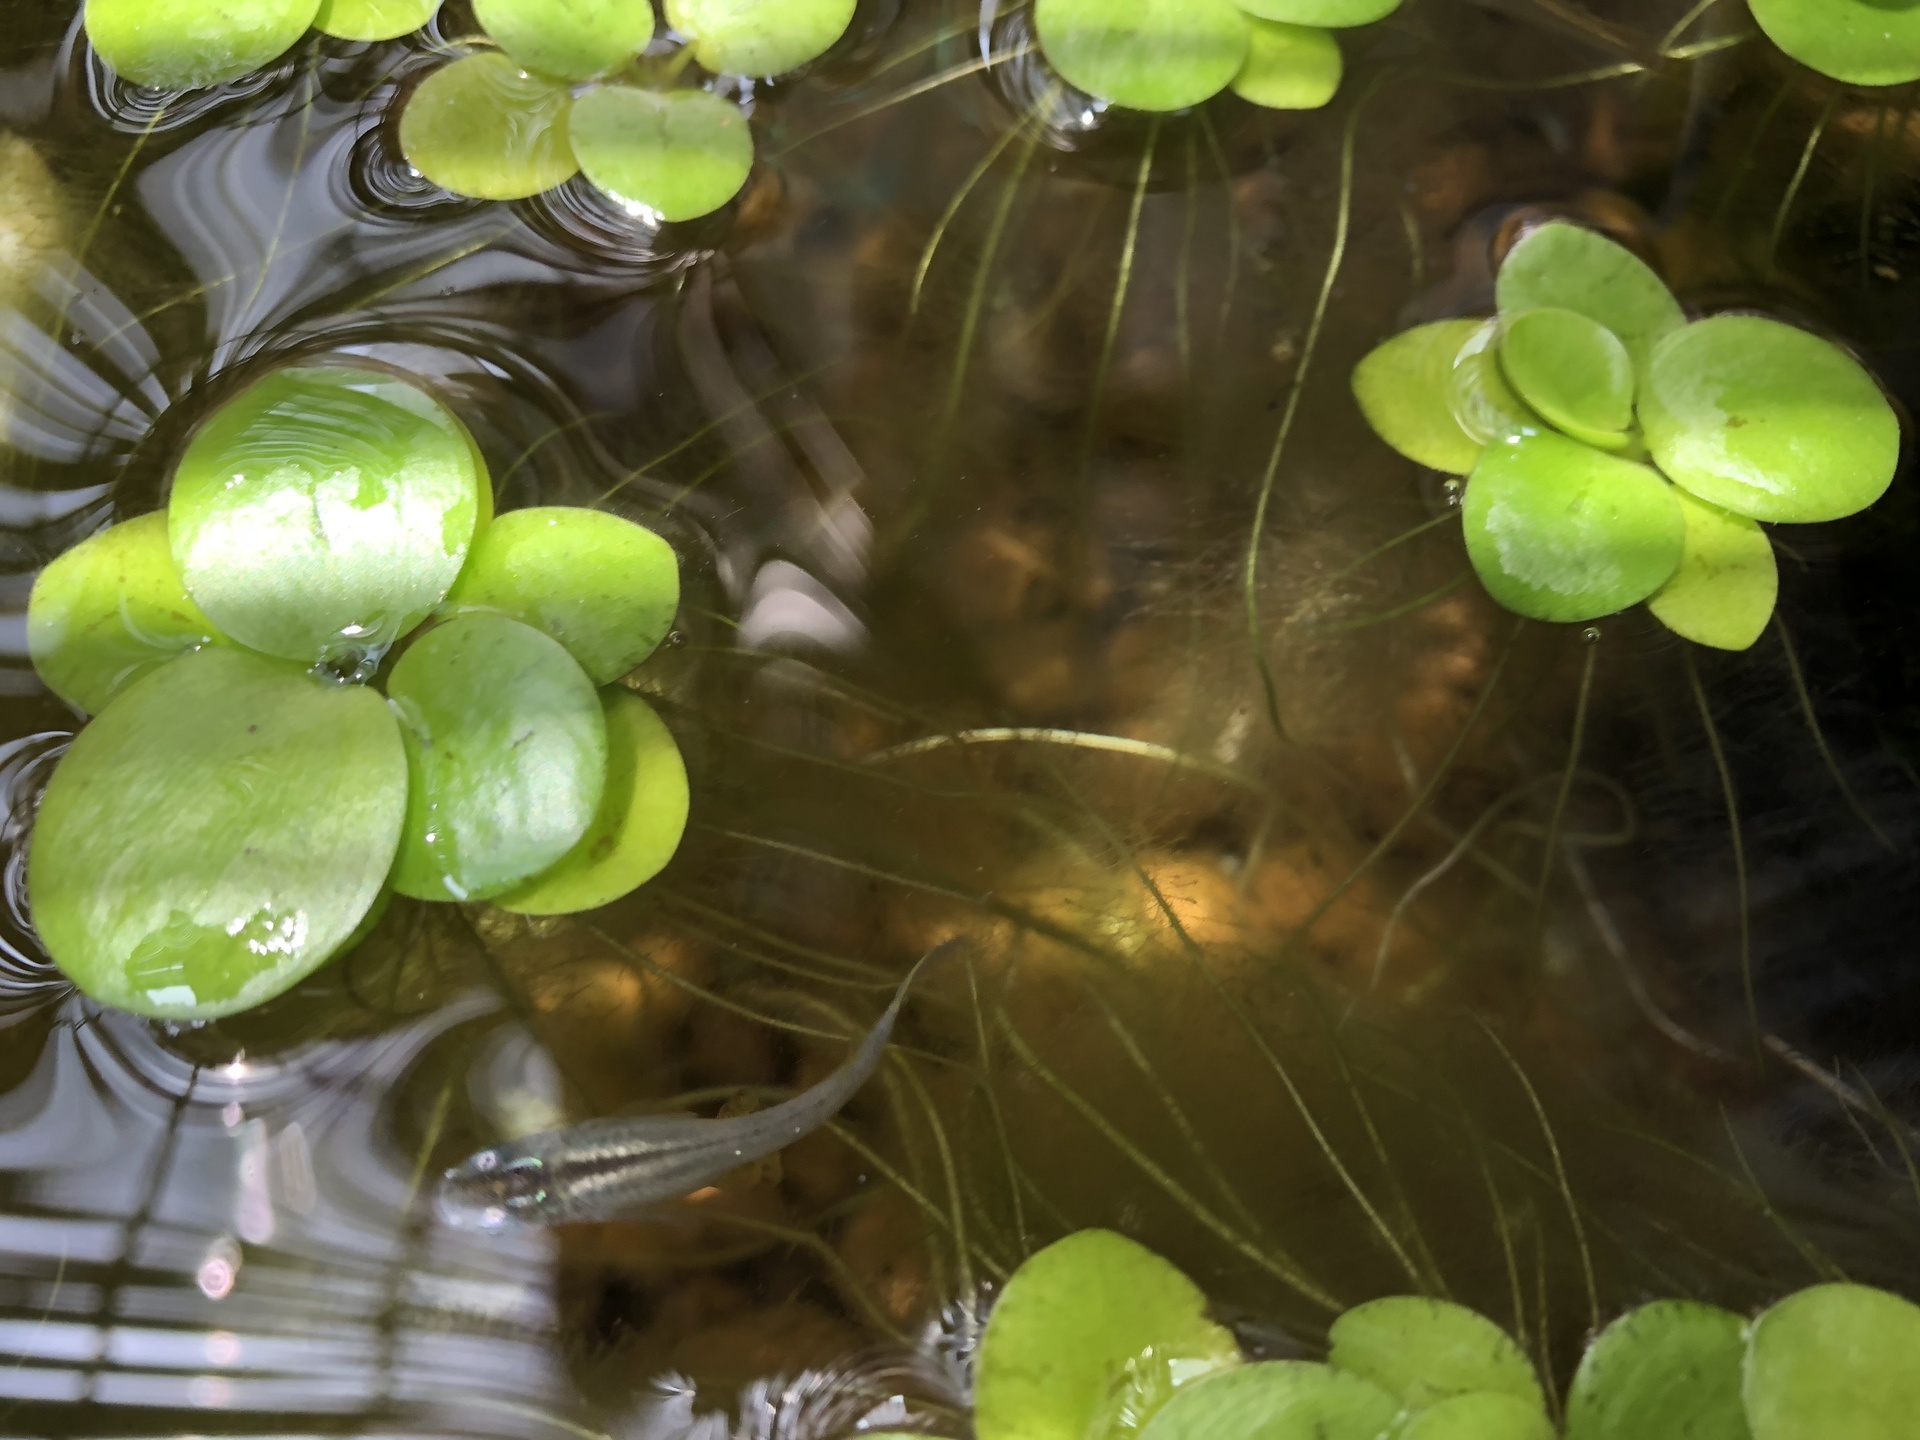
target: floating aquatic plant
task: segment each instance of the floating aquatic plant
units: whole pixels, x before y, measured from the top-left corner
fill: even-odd
[[[1208,1321],[1198,1289],[1168,1263],[1116,1234],[1081,1231],[1035,1254],[1015,1272],[990,1317],[977,1359],[975,1433],[983,1440],[1113,1440],[1136,1435],[1142,1440],[1376,1440],[1555,1440],[1631,1440],[1684,1435],[1700,1440],[1881,1440],[1907,1433],[1920,1409],[1920,1306],[1878,1289],[1842,1283],[1820,1285],[1785,1298],[1752,1321],[1693,1301],[1656,1301],[1621,1316],[1590,1342],[1567,1397],[1564,1431],[1556,1431],[1539,1377],[1517,1343],[1493,1322],[1454,1301],[1414,1296],[1385,1297],[1348,1310],[1331,1325],[1327,1360],[1244,1363],[1230,1335]]]
[[[1467,477],[1461,514],[1469,559],[1491,596],[1520,615],[1561,622],[1589,621],[1644,601],[1676,633],[1705,645],[1739,651],[1757,640],[1775,606],[1778,573],[1764,523],[1808,523],[1842,518],[1870,506],[1892,482],[1900,447],[1899,421],[1873,377],[1835,345],[1790,325],[1742,313],[1689,322],[1665,284],[1626,248],[1581,227],[1554,221],[1527,232],[1509,252],[1496,278],[1497,317],[1422,325],[1382,343],[1355,368],[1354,393],[1372,428],[1397,451],[1433,469]]]
[[[1111,104],[1151,112],[1170,112],[1198,105],[1228,89],[1255,104],[1278,109],[1315,109],[1330,102],[1340,83],[1344,63],[1333,30],[1370,24],[1397,10],[1400,0],[1035,0],[1034,23],[1041,50],[1052,67],[1071,84]]]
[[[1823,74],[1846,83],[1867,86],[1897,85],[1920,79],[1920,7],[1883,0],[1750,0],[1750,10],[1762,30],[1788,55]]]
[[[277,995],[353,941],[388,889],[424,900],[488,899],[505,909],[546,915],[602,906],[655,875],[676,849],[688,810],[685,770],[669,733],[640,697],[612,685],[661,643],[678,603],[677,561],[659,535],[613,514],[565,507],[530,508],[493,519],[486,467],[460,421],[415,384],[386,372],[325,365],[278,369],[221,406],[195,433],[176,465],[167,509],[110,526],[59,557],[38,577],[27,613],[31,659],[48,687],[96,719],[82,730],[52,775],[35,822],[28,877],[34,923],[50,955],[85,993],[129,1011],[178,1019],[226,1015]]]
[[[471,53],[427,77],[410,98],[401,115],[400,142],[410,164],[443,188],[477,199],[518,199],[548,190],[579,173],[618,205],[670,221],[691,220],[717,211],[740,193],[755,163],[752,134],[742,105],[708,89],[658,85],[655,77],[678,75],[688,60],[715,76],[769,76],[789,72],[819,57],[836,43],[852,23],[855,0],[675,0],[665,6],[668,23],[685,44],[676,57],[649,71],[637,62],[654,37],[653,9],[639,0],[476,0],[475,14],[500,50]]]
[[[440,0],[163,0],[86,0],[83,22],[92,48],[113,70],[136,84],[177,89],[201,88],[234,80],[278,59],[312,28],[339,39],[366,41],[393,39],[422,27],[439,8]]]

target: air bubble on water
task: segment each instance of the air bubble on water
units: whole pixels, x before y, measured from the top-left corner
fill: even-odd
[[[1586,626],[1582,632],[1582,640],[1588,644],[1596,644],[1601,638],[1602,631],[1597,626]]]

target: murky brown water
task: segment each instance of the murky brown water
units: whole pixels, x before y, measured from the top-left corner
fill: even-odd
[[[70,5],[10,0],[1,63],[0,256],[10,448],[0,455],[7,612],[0,684],[11,822],[0,1088],[0,1424],[23,1433],[644,1433],[634,1408],[670,1372],[715,1407],[758,1380],[756,1433],[838,1436],[889,1394],[956,1435],[955,1375],[981,1296],[1031,1248],[1078,1225],[1114,1225],[1177,1259],[1273,1354],[1313,1345],[1332,1308],[1395,1289],[1445,1292],[1501,1318],[1562,1373],[1593,1317],[1658,1293],[1749,1305],[1833,1271],[1907,1290],[1920,1283],[1916,919],[1915,501],[1910,482],[1852,522],[1787,533],[1779,628],[1744,656],[1690,651],[1638,614],[1582,629],[1514,623],[1468,575],[1445,489],[1374,442],[1345,393],[1352,363],[1400,324],[1487,307],[1499,236],[1537,206],[1581,215],[1653,255],[1688,305],[1787,313],[1853,344],[1906,404],[1920,384],[1920,129],[1910,93],[1832,95],[1757,41],[1659,60],[1677,5],[1417,2],[1349,48],[1349,82],[1329,112],[1279,117],[1228,101],[1161,123],[1040,110],[1049,83],[1019,57],[1025,17],[908,1],[864,13],[865,39],[758,105],[761,168],[728,216],[653,234],[575,188],[511,207],[449,200],[399,162],[381,118],[427,45],[301,47],[276,72],[182,102],[126,89],[88,60]],[[51,753],[75,722],[26,665],[22,611],[36,567],[107,519],[153,508],[185,431],[257,366],[320,349],[377,356],[439,385],[488,453],[502,505],[607,502],[671,536],[688,580],[677,640],[634,677],[669,717],[692,771],[693,825],[667,874],[609,911],[557,924],[397,902],[373,940],[257,1014],[187,1031],[98,1012],[61,987],[26,928],[18,843]],[[969,949],[912,1004],[887,1073],[833,1129],[651,1221],[505,1238],[444,1232],[421,1201],[440,1169],[507,1132],[669,1103],[737,1104],[817,1079],[922,950],[956,934]],[[33,278],[60,251],[85,265],[79,298]],[[1737,41],[1748,21],[1725,5],[1681,39]]]

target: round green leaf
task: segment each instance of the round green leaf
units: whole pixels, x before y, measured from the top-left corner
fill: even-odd
[[[733,199],[745,184],[754,162],[754,145],[747,118],[737,105],[698,89],[660,92],[607,84],[590,92],[574,103],[568,126],[570,146],[588,180],[618,203],[651,211],[668,221],[689,221],[719,209]]]
[[[406,822],[391,882],[399,893],[423,900],[463,900],[493,896],[555,865],[579,842],[596,816],[607,776],[608,739],[600,701],[591,682],[558,641],[505,615],[477,613],[455,617],[414,641],[393,667],[388,694],[401,719],[411,773]]]
[[[1178,1269],[1117,1233],[1095,1229],[1078,1232],[1034,1254],[1012,1275],[991,1313],[976,1359],[974,1431],[979,1440],[1087,1440],[1090,1420],[1102,1412],[1113,1383],[1146,1351],[1180,1367],[1177,1378],[1188,1380],[1240,1361],[1239,1348],[1230,1332],[1206,1319],[1206,1298]]]
[[[429,75],[408,98],[400,118],[399,139],[406,160],[427,179],[456,194],[478,199],[509,200],[535,195],[564,183],[579,170],[565,136],[571,96],[565,87],[525,74],[502,52],[484,51],[461,58]]]
[[[1045,58],[1071,85],[1114,104],[1144,111],[1167,112],[1198,105],[1226,88],[1241,71],[1250,54],[1249,25],[1230,0],[1035,0],[1034,23]]]
[[[406,35],[426,24],[439,9],[441,0],[322,0],[313,25],[324,34],[351,41],[383,41]]]
[[[1272,1361],[1248,1365],[1206,1378],[1177,1392],[1141,1431],[1141,1440],[1379,1440],[1391,1427],[1400,1408],[1391,1395],[1364,1378],[1321,1365],[1295,1361]]]
[[[1236,0],[1238,7],[1252,17],[1295,25],[1325,28],[1348,28],[1374,23],[1396,11],[1403,0]]]
[[[1459,1304],[1429,1297],[1391,1296],[1348,1309],[1331,1327],[1329,1362],[1334,1368],[1367,1378],[1410,1407],[1422,1408],[1448,1396],[1477,1392],[1502,1394],[1523,1400],[1544,1416],[1544,1398],[1532,1366],[1516,1343],[1494,1322]]]
[[[156,512],[103,529],[51,562],[36,580],[28,603],[27,638],[33,666],[51,690],[84,711],[97,714],[120,689],[167,660],[223,638],[185,592],[168,545],[166,515]]]
[[[300,662],[381,650],[415,627],[447,594],[466,559],[485,476],[476,470],[476,453],[458,419],[419,387],[384,372],[330,367],[289,367],[267,375],[221,407],[196,433],[176,467],[167,514],[172,550],[188,592],[221,630],[254,649]]]
[[[1246,61],[1232,83],[1232,91],[1255,105],[1277,109],[1314,109],[1326,105],[1337,91],[1343,74],[1343,59],[1335,37],[1325,29],[1248,17],[1249,52]]]
[[[472,0],[475,17],[506,54],[530,71],[571,80],[584,80],[624,65],[648,45],[654,35],[654,14],[648,0]]]
[[[1648,1304],[1615,1320],[1589,1345],[1575,1376],[1567,1402],[1565,1440],[1657,1440],[1668,1435],[1690,1440],[1751,1440],[1740,1395],[1746,1323],[1731,1312],[1694,1302],[1673,1300]]]
[[[651,654],[668,632],[680,601],[677,559],[667,542],[651,530],[607,512],[575,507],[533,507],[502,515],[481,535],[464,572],[448,598],[447,609],[486,609],[502,611],[558,638],[597,685],[618,679]]]
[[[1506,1394],[1478,1392],[1449,1397],[1416,1414],[1410,1423],[1398,1433],[1396,1440],[1556,1440],[1554,1428],[1538,1405]]]
[[[605,786],[599,808],[584,835],[554,867],[493,900],[499,908],[519,913],[544,915],[572,913],[601,907],[627,894],[658,874],[680,845],[689,810],[689,788],[684,763],[669,730],[645,701],[628,691],[613,689],[601,693],[608,748]]]
[[[1632,361],[1623,343],[1603,325],[1574,311],[1549,308],[1524,312],[1507,322],[1500,343],[1500,357],[1505,376],[1522,399],[1550,423],[1575,438],[1611,450],[1625,445],[1633,418],[1634,373]]]
[[[1683,490],[1674,489],[1685,520],[1685,540],[1679,569],[1649,600],[1648,607],[1669,629],[1700,644],[1735,651],[1747,649],[1759,638],[1774,610],[1778,587],[1777,565],[1771,542],[1756,522],[1712,506]]]
[[[1684,520],[1674,489],[1650,468],[1550,433],[1490,446],[1466,485],[1462,518],[1469,559],[1493,599],[1522,616],[1560,622],[1582,621],[1614,613],[1647,598],[1674,574],[1683,550]]]
[[[665,13],[670,28],[689,38],[696,61],[711,73],[748,76],[777,76],[820,57],[837,42],[852,23],[857,0],[666,0]]]
[[[1588,229],[1556,220],[1539,226],[1523,235],[1505,257],[1496,281],[1497,305],[1503,317],[1510,319],[1531,310],[1550,308],[1572,310],[1606,327],[1623,343],[1643,373],[1654,345],[1686,322],[1683,312],[1664,282],[1628,249]]]
[[[320,0],[86,0],[84,25],[95,52],[118,74],[135,84],[182,89],[206,87],[236,79],[269,63],[291,48],[312,24]]]
[[[1829,1284],[1812,1287],[1778,1303],[1755,1321],[1750,1333],[1743,1388],[1747,1416],[1755,1440],[1911,1440],[1920,1409],[1920,1307],[1891,1294],[1855,1284]]]
[[[1546,431],[1549,427],[1512,389],[1499,362],[1498,345],[1501,329],[1499,321],[1479,322],[1455,358],[1447,393],[1448,405],[1462,431],[1480,444],[1505,441]]]
[[[1721,508],[1765,522],[1806,523],[1840,518],[1864,509],[1886,492],[1897,466],[1901,440],[1898,420],[1874,379],[1832,344],[1794,327],[1758,317],[1729,315],[1698,322],[1673,335],[1655,351],[1639,407],[1648,446],[1656,462],[1676,483]]]
[[[1423,325],[1394,336],[1370,352],[1353,371],[1352,387],[1360,408],[1375,432],[1399,453],[1421,465],[1452,474],[1467,474],[1478,460],[1484,445],[1462,428],[1452,402],[1455,361],[1468,341],[1483,331],[1482,321],[1450,320]]]
[[[1920,78],[1920,6],[1877,0],[1750,0],[1753,17],[1767,35],[1791,57],[1826,75],[1849,84],[1876,86],[1901,84]]]
[[[341,948],[380,894],[400,833],[408,789],[400,729],[377,693],[313,678],[292,665],[232,647],[211,647],[170,662],[132,684],[80,734],[58,765],[36,817],[29,862],[29,891],[35,925],[49,953],[79,988],[98,1000],[136,1013],[177,1019],[214,1017],[243,1010],[283,992]]]

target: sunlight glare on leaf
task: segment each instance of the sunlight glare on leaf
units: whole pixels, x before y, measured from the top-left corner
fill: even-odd
[[[96,53],[117,73],[135,84],[182,89],[201,88],[236,79],[272,62],[298,42],[313,23],[320,0],[87,0],[84,12],[86,33]]]
[[[469,613],[440,624],[412,643],[393,668],[387,691],[402,724],[411,774],[406,823],[391,881],[398,893],[425,900],[462,900],[496,895],[555,865],[578,843],[596,816],[607,776],[608,741],[601,703],[592,683],[557,640],[502,614]]]
[[[651,211],[667,221],[678,222],[702,217],[726,205],[744,186],[754,163],[754,145],[747,119],[738,106],[702,90],[658,92],[606,84],[575,101],[569,121],[569,142],[586,178],[617,202]]]
[[[406,100],[399,124],[400,147],[409,164],[431,181],[456,194],[478,199],[507,200],[524,198],[559,186],[579,171],[565,136],[571,96],[566,87],[525,74],[506,54],[485,50],[457,60],[428,75]]]
[[[400,834],[407,796],[406,758],[395,719],[375,691],[315,679],[293,665],[232,647],[210,647],[165,664],[136,682],[78,736],[54,773],[35,821],[28,887],[37,931],[60,968],[88,995],[134,1013],[180,1019],[233,1014],[279,994],[319,966],[347,941],[381,892]]]
[[[1229,0],[1036,0],[1033,22],[1047,61],[1073,86],[1116,105],[1152,112],[1175,111],[1199,104],[1225,89],[1241,71],[1251,50],[1247,22]]]
[[[1178,1365],[1186,1382],[1239,1362],[1241,1352],[1231,1333],[1206,1318],[1206,1298],[1178,1268],[1111,1230],[1079,1231],[1032,1255],[1012,1276],[995,1305],[980,1345],[976,1370],[974,1428],[979,1440],[1085,1440],[1114,1380],[1130,1362],[1150,1351],[1160,1360]]]

